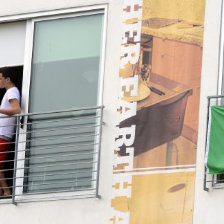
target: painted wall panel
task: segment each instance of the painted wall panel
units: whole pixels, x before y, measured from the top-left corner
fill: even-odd
[[[140,224],[150,223],[155,224],[191,224],[193,219],[193,211],[196,153],[198,123],[199,99],[201,76],[203,35],[204,1],[163,1],[145,0],[137,1],[124,1],[122,23],[124,32],[122,37],[120,61],[120,94],[118,108],[120,120],[117,125],[118,129],[115,141],[113,190],[111,204],[111,223],[117,223],[120,219],[123,223]]]

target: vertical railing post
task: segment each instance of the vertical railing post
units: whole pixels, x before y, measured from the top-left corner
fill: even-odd
[[[208,130],[209,117],[210,103],[210,97],[208,97],[207,112],[207,120],[206,133],[205,148],[205,155],[206,153],[207,146]],[[207,169],[205,164],[204,167],[204,181],[203,188],[205,191],[209,191],[209,188],[207,186]]]
[[[101,198],[101,196],[99,194],[99,182],[100,166],[100,162],[101,146],[101,141],[102,133],[103,117],[103,107],[104,109],[103,105],[100,109],[100,122],[99,137],[99,142],[98,153],[97,168],[97,172],[96,187],[96,196],[97,198]]]
[[[16,177],[17,165],[18,151],[19,135],[19,130],[20,120],[20,116],[17,116],[16,119],[17,119],[16,122],[16,131],[15,146],[14,164],[13,179],[13,184],[12,199],[12,203],[15,205],[17,205],[17,202],[15,200],[16,182]]]

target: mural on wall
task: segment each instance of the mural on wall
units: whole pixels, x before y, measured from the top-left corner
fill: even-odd
[[[111,205],[112,210],[110,223],[135,224],[192,224],[196,152],[199,100],[202,53],[204,13],[204,0],[124,0],[123,15],[123,30],[120,61],[120,94],[118,110],[120,120],[117,127],[116,147],[114,151],[114,169]]]

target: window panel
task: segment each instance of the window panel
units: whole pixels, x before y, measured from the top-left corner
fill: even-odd
[[[100,67],[101,55],[103,14],[92,15],[59,19],[39,21],[35,23],[34,32],[33,52],[31,70],[31,77],[29,103],[29,113],[41,112],[98,106],[99,99]],[[24,191],[29,193],[68,190],[75,190],[91,188],[95,185],[97,162],[97,154],[99,143],[99,114],[95,109],[88,111],[76,111],[57,114],[37,115],[29,116],[28,123],[28,129],[26,149],[27,149],[26,155]]]

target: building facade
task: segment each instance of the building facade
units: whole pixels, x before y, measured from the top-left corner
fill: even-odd
[[[204,162],[206,141],[207,117],[208,110],[207,103],[207,96],[222,94],[223,52],[222,18],[223,4],[221,0],[210,1],[198,0],[179,1],[175,0],[108,0],[32,1],[23,0],[19,1],[2,1],[0,11],[0,67],[8,66],[14,69],[21,92],[21,102],[22,114],[16,116],[17,122],[14,144],[7,162],[7,177],[12,193],[10,198],[0,198],[1,223],[76,223],[178,224],[222,223],[222,189],[216,189],[209,181],[218,177],[205,174],[205,166]]]

